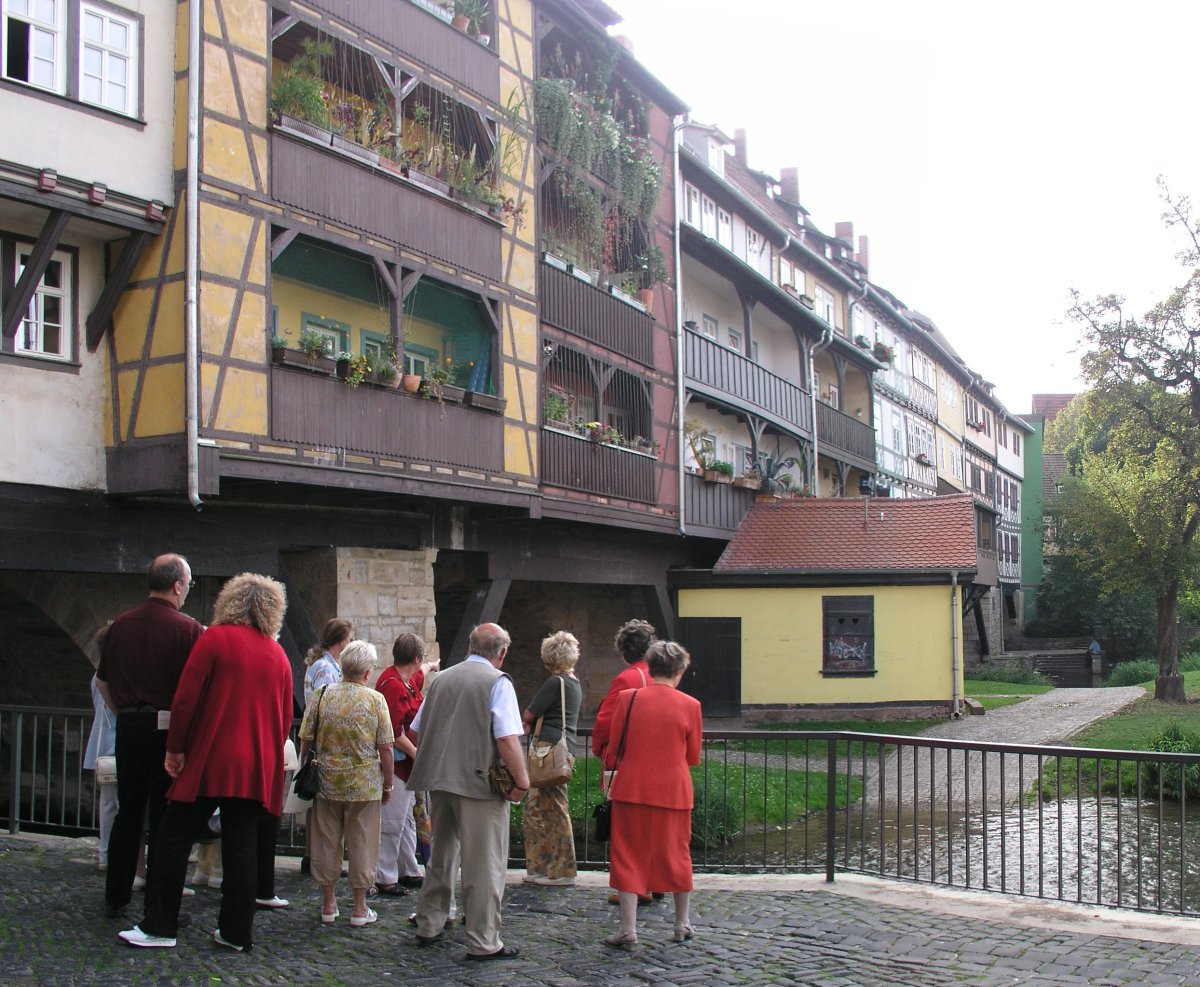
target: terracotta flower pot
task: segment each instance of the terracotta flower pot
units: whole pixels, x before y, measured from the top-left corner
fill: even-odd
[[[470,18],[464,15],[457,15],[452,18],[451,23],[453,27],[465,33],[467,31],[470,24]]]
[[[420,388],[422,381],[421,375],[406,373],[401,376],[401,385],[404,391],[408,393],[417,393]]]

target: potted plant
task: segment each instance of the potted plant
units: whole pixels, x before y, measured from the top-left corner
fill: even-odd
[[[339,358],[339,376],[343,376],[345,384],[352,388],[356,388],[372,374],[372,364],[370,358],[364,354],[350,358],[346,362],[346,371],[344,376],[341,371],[342,362]]]
[[[486,0],[454,0],[454,16],[452,20],[452,26],[472,36],[478,36],[486,26],[485,22],[489,9]]]
[[[288,345],[288,341],[286,337],[274,333],[270,339],[270,345],[272,352],[272,359],[275,364],[282,364],[285,362],[285,356]]]
[[[328,338],[314,329],[306,329],[301,332],[297,343],[299,350],[307,356],[310,365],[315,366],[319,358],[330,356],[330,346]]]
[[[565,426],[571,422],[573,415],[574,395],[559,385],[548,385],[544,399],[542,411],[544,424],[557,424]]]
[[[327,89],[321,73],[321,60],[333,55],[332,43],[310,38],[303,41],[303,52],[297,56],[273,78],[271,90],[271,113],[274,120],[285,128],[323,145],[330,144],[332,135],[328,127]]]
[[[790,490],[793,480],[792,475],[786,471],[798,465],[798,460],[792,456],[780,458],[774,455],[769,455],[764,463],[762,469],[763,485],[770,494],[782,495]]]
[[[704,474],[707,481],[728,484],[732,483],[734,470],[732,463],[728,461],[712,459],[707,461]]]
[[[442,417],[445,417],[445,401],[462,402],[464,390],[452,384],[453,374],[451,369],[434,366],[428,372],[420,386],[420,394],[425,399],[436,398],[442,407]]]
[[[653,302],[653,288],[657,283],[666,282],[669,277],[666,267],[664,254],[659,246],[655,245],[647,251],[635,257],[636,268],[635,272],[638,283],[638,297],[648,312],[651,310]]]
[[[373,378],[375,382],[393,389],[400,387],[401,377],[395,365],[390,361],[385,359],[376,363],[373,374]]]
[[[420,389],[423,381],[422,375],[406,372],[401,376],[401,388],[407,393],[416,394]]]
[[[894,349],[881,341],[877,341],[874,345],[872,353],[874,357],[882,362],[891,364],[894,359]]]

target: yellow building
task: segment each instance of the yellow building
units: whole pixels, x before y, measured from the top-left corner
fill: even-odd
[[[705,704],[705,715],[773,719],[821,716],[886,718],[957,714],[962,708],[961,598],[976,572],[973,500],[968,494],[918,499],[820,499],[762,500],[756,503],[713,569],[674,574],[683,634],[695,647],[693,692]]]

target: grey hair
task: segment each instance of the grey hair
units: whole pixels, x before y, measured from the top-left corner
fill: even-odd
[[[649,670],[652,676],[662,678],[672,678],[690,665],[690,654],[684,647],[673,641],[656,640],[649,648],[645,656]]]
[[[356,681],[366,672],[375,668],[377,663],[377,651],[375,646],[364,640],[357,639],[350,642],[341,654],[340,662],[343,678],[350,681]]]

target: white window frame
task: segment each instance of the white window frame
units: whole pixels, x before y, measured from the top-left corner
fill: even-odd
[[[744,338],[742,332],[732,327],[727,327],[727,339],[729,348],[739,353],[744,352]]]
[[[713,316],[706,314],[702,314],[701,331],[705,336],[715,341],[717,340],[719,333],[719,321]]]
[[[734,248],[733,241],[733,218],[730,212],[718,206],[716,210],[716,240],[727,249],[732,252]]]
[[[693,185],[685,182],[685,208],[684,221],[695,229],[701,229],[701,198],[699,190]]]
[[[710,197],[701,195],[701,223],[700,227],[701,231],[705,236],[715,239],[717,230],[716,211],[716,204]]]
[[[135,19],[121,15],[107,8],[83,2],[80,6],[79,68],[78,89],[80,101],[99,106],[127,116],[137,116],[139,111],[138,102],[138,82],[139,76],[138,53],[139,48],[138,23]],[[85,77],[86,52],[90,48],[99,52],[102,62],[101,97],[99,101],[88,99],[85,95]],[[111,82],[109,75],[111,64],[122,60],[126,67],[124,104],[119,106],[107,100]],[[99,18],[103,23],[104,39],[99,42],[90,40],[85,36],[84,24],[89,16]],[[126,48],[118,49],[108,40],[113,25],[118,25],[126,31]]]
[[[72,362],[75,358],[76,332],[73,289],[74,268],[72,254],[65,251],[54,251],[50,262],[60,264],[61,284],[56,288],[45,285],[45,274],[36,288],[24,317],[19,325],[13,342],[14,352],[23,356],[60,362]],[[60,305],[60,328],[62,352],[48,352],[45,348],[45,308],[47,298],[58,298]],[[19,280],[22,272],[21,253],[31,253],[34,247],[31,243],[18,241],[16,245],[14,285]]]
[[[831,291],[821,284],[815,284],[814,289],[815,313],[832,327],[835,323],[835,297]]]
[[[13,0],[8,0],[3,4],[2,23],[0,30],[0,50],[3,54],[3,79],[61,94],[65,92],[66,66],[66,17],[68,0],[49,0],[54,6],[54,21],[46,21],[29,12],[22,12],[15,9]],[[27,75],[33,76],[32,68],[38,59],[36,55],[38,35],[49,38],[52,45],[52,79],[49,85],[30,78],[23,79],[11,74],[11,67],[6,59],[9,46],[10,25],[13,21],[28,25],[29,43],[29,60],[24,68]],[[39,0],[22,0],[26,10],[35,9]]]

